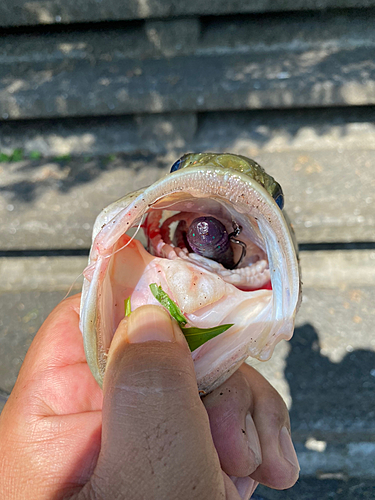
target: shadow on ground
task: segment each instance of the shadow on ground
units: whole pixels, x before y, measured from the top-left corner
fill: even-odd
[[[160,163],[153,155],[147,154],[135,154],[124,157],[120,156],[111,158],[105,157],[90,158],[90,157],[75,158],[67,160],[53,160],[44,159],[37,161],[32,161],[28,160],[15,164],[13,170],[13,174],[18,180],[8,182],[0,186],[0,193],[6,195],[9,202],[13,202],[20,201],[24,203],[30,203],[36,200],[45,190],[50,189],[63,193],[68,193],[72,188],[89,183],[93,181],[105,172],[121,168],[131,167],[134,172],[138,172],[143,168],[145,164],[152,163],[153,165],[161,168],[165,166],[164,163]]]
[[[296,440],[302,440],[309,436],[328,441],[327,450],[329,450],[331,442],[345,442],[362,440],[371,441],[374,435],[375,397],[375,353],[367,350],[355,350],[349,353],[338,363],[334,363],[320,353],[319,337],[317,332],[310,323],[297,328],[290,342],[291,350],[286,360],[285,377],[289,384],[292,398],[292,407],[290,413],[292,428]],[[350,498],[364,500],[375,498],[375,480],[351,478],[347,480],[331,479],[321,479],[317,477],[302,477],[292,489],[285,491],[278,491],[259,486],[252,500],[346,500]]]
[[[365,434],[370,429],[374,430],[375,402],[375,353],[367,350],[355,350],[349,353],[338,363],[331,362],[329,358],[320,353],[319,337],[314,327],[308,323],[296,329],[293,337],[290,342],[291,348],[289,355],[286,360],[285,377],[289,385],[292,398],[292,407],[290,412],[292,427],[296,432],[309,433],[318,440],[321,432],[326,440],[331,434],[334,440],[339,434],[343,440],[346,432],[357,433],[367,440]]]
[[[263,486],[259,486],[251,500],[350,500],[373,500],[375,496],[375,480],[364,480],[352,479],[348,481],[336,480],[332,479],[326,480],[320,480],[316,478],[301,478],[293,488],[285,491],[280,491],[272,490]]]

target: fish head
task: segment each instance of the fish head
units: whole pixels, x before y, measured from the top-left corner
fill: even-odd
[[[284,203],[284,197],[281,185],[256,162],[253,160],[241,155],[208,153],[186,153],[171,166],[171,173],[186,168],[197,166],[205,167],[209,168],[213,166],[225,169],[234,170],[245,174],[265,188],[281,209],[283,209]]]
[[[124,302],[131,304],[131,310],[146,304],[159,304],[149,285],[156,284],[176,304],[191,328],[210,330],[218,325],[231,324],[230,328],[194,349],[192,353],[199,391],[207,394],[229,377],[248,356],[267,361],[278,341],[292,337],[295,315],[301,299],[301,289],[297,246],[291,226],[283,210],[284,200],[281,186],[255,162],[243,156],[230,154],[199,153],[185,155],[172,165],[171,172],[150,186],[128,195],[103,210],[95,222],[89,260],[84,276],[80,321],[88,364],[98,383],[102,385],[110,343],[119,323],[124,316]],[[145,235],[143,244],[135,238],[142,229]]]

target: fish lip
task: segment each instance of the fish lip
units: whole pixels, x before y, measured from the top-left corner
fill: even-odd
[[[81,304],[81,330],[86,332],[84,336],[85,349],[90,367],[97,381],[101,386],[105,367],[98,364],[98,346],[94,345],[96,341],[95,334],[88,335],[96,321],[95,313],[84,306],[91,303],[95,312],[95,304],[100,274],[101,262],[110,256],[114,245],[122,234],[126,232],[126,221],[130,228],[137,218],[162,199],[174,193],[187,193],[198,198],[202,198],[214,195],[237,206],[242,205],[244,213],[251,208],[258,210],[265,228],[267,224],[277,224],[281,244],[288,248],[284,253],[288,261],[287,266],[292,290],[289,292],[290,309],[294,318],[299,296],[299,270],[297,258],[289,232],[288,226],[283,214],[269,193],[256,181],[241,172],[218,167],[201,166],[185,168],[167,175],[143,190],[128,203],[124,197],[126,204],[121,207],[121,201],[115,202],[113,212],[109,206],[104,218],[100,213],[94,227],[92,248],[90,252],[90,263],[96,263],[96,271],[90,284],[85,280],[83,290],[83,298]],[[245,187],[248,193],[253,193],[251,206],[245,196],[241,197],[237,191],[239,186]],[[280,316],[283,306],[279,304],[279,313],[275,316]],[[272,248],[267,248],[267,254],[272,253]],[[105,244],[99,240],[107,240]]]

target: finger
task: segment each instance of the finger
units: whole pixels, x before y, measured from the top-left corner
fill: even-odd
[[[108,491],[108,498],[117,497],[125,492],[128,498],[149,498],[150,491],[157,492],[157,498],[220,498],[224,496],[225,488],[218,458],[211,437],[207,415],[199,397],[193,363],[186,341],[177,325],[165,310],[157,306],[143,306],[134,311],[129,317],[122,321],[115,335],[109,352],[104,385],[102,446],[96,470],[87,488],[96,491]]]
[[[290,437],[290,425],[288,411],[281,397],[265,379],[256,370],[245,364],[221,386],[203,399],[210,421],[210,425],[214,443],[217,450],[222,468],[227,474],[241,478],[250,475],[255,480],[273,488],[281,489],[291,487],[298,478],[299,464]]]
[[[225,500],[243,500],[243,499],[240,495],[233,481],[223,472],[222,472],[224,480],[225,490]]]
[[[253,418],[260,442],[262,451],[262,462],[251,476],[255,480],[267,486],[277,489],[286,489],[294,485],[299,475],[299,465],[290,434],[290,423],[288,411],[284,402],[275,389],[254,369],[245,363],[240,369],[251,388],[253,396]]]
[[[79,306],[80,296],[76,295],[62,302],[53,310],[36,335],[26,356],[18,377],[3,413],[3,422],[7,422],[6,426],[20,431],[24,428],[26,435],[28,431],[27,424],[35,426],[36,418],[39,422],[45,417],[53,417],[57,415],[66,415],[101,411],[102,403],[102,392],[93,377],[86,363],[83,346],[82,335],[79,329]],[[36,434],[34,428],[34,433],[29,433],[28,440],[32,441]],[[93,415],[93,427],[97,427],[97,417]],[[92,431],[87,429],[87,437]]]
[[[249,500],[257,487],[259,483],[254,480],[248,476],[246,477],[236,477],[232,476],[231,479],[236,488],[241,500]]]
[[[30,414],[40,416],[57,415],[100,410],[102,405],[102,394],[87,365],[83,346],[82,335],[79,329],[79,310],[80,296],[76,295],[60,303],[51,313],[45,321],[35,337],[26,356],[14,388],[8,402],[14,404]]]
[[[218,453],[222,468],[229,476],[246,477],[256,470],[262,460],[261,448],[257,432],[251,415],[254,407],[253,397],[250,385],[242,370],[237,370],[224,384],[202,399],[209,416],[210,426],[215,447]]]
[[[86,361],[83,347],[82,336],[79,329],[79,319],[80,295],[76,295],[61,302],[49,315],[42,325],[33,341],[25,359],[22,369],[20,373],[22,377],[24,371],[30,372],[38,372],[58,367],[62,367],[78,363],[82,363]]]

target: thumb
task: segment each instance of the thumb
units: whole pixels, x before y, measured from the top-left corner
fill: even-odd
[[[223,498],[225,488],[217,454],[212,441],[207,414],[199,397],[192,358],[185,339],[177,324],[162,307],[149,305],[138,308],[121,322],[115,334],[108,356],[104,387],[102,446],[96,469],[90,481],[90,489],[94,488],[99,498],[130,498],[135,499],[152,498],[159,499]]]

